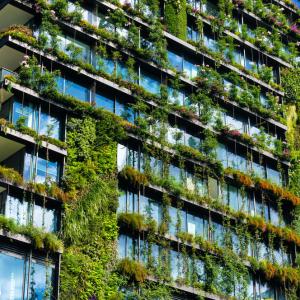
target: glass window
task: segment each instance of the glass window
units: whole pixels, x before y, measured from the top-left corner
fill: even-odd
[[[269,166],[267,166],[267,178],[271,181],[279,185],[281,185],[281,179],[280,172],[276,170]]]
[[[234,186],[230,185],[228,185],[228,189],[229,205],[233,210],[238,211],[240,207],[239,202],[238,192],[238,188]]]
[[[139,204],[140,213],[145,215],[149,215],[150,214],[149,210],[150,210],[149,198],[142,195],[140,195]]]
[[[24,179],[27,181],[31,181],[33,180],[38,183],[43,183],[47,180],[58,182],[58,162],[48,161],[44,159],[31,154],[25,153],[24,166]]]
[[[256,245],[256,258],[259,260],[269,259],[269,252],[267,246],[266,247],[265,243],[261,242],[257,242]]]
[[[106,15],[103,14],[98,12],[98,13],[95,19],[95,22],[98,22],[96,26],[98,26],[100,28],[104,28],[109,31],[113,32],[115,28],[114,29],[114,25],[109,22],[106,16]]]
[[[44,208],[43,207],[38,205],[34,205],[33,214],[33,225],[37,227],[42,228],[46,231],[48,232],[52,232],[56,231],[56,227],[57,221],[56,214],[54,209]]]
[[[152,157],[150,157],[150,168],[151,172],[157,176],[162,176],[162,161],[154,158]]]
[[[150,201],[149,204],[149,216],[156,221],[157,224],[160,224],[161,214],[161,208],[159,204],[153,201]]]
[[[39,130],[39,134],[48,136],[53,138],[60,139],[61,125],[61,124],[60,120],[56,117],[52,116],[45,112],[41,111],[40,118]]]
[[[175,281],[178,278],[181,272],[179,272],[180,261],[179,258],[179,253],[175,251],[171,250],[170,253],[171,271],[171,276]]]
[[[206,34],[204,34],[203,39],[204,45],[210,50],[214,52],[218,51],[218,46],[217,42],[213,37]]]
[[[197,177],[194,177],[195,184],[197,189],[197,193],[202,196],[204,196],[208,194],[208,183],[206,179],[201,179]]]
[[[38,112],[35,108],[33,104],[29,103],[23,103],[23,104],[15,100],[13,103],[12,122],[13,124],[17,124],[17,122],[21,119],[25,122],[21,124],[23,125],[30,128],[34,130],[38,130]]]
[[[26,153],[25,152],[24,165],[23,176],[25,181],[28,181],[32,180],[33,174],[32,157],[30,154]]]
[[[121,234],[119,235],[118,244],[118,257],[121,259],[126,257],[126,240],[127,236],[125,235]]]
[[[127,148],[127,165],[134,167],[136,169],[138,169],[139,160],[139,156],[138,152],[132,149]]]
[[[134,112],[132,108],[127,105],[124,104],[119,102],[120,101],[116,101],[116,106],[115,111],[116,115],[120,116],[121,117],[129,122],[134,123]]]
[[[184,142],[184,131],[178,128],[173,128],[175,127],[168,126],[167,135],[167,141],[172,144],[183,144]]]
[[[192,174],[188,172],[187,171],[186,178],[186,188],[191,191],[195,191],[196,186],[195,181],[195,176],[192,175],[194,174]]]
[[[200,145],[200,138],[194,136],[188,133],[185,133],[185,143],[186,145],[195,149],[199,149]]]
[[[198,73],[198,69],[196,65],[194,63],[187,60],[182,61],[184,62],[183,71],[187,76],[189,79],[193,79],[193,78],[197,77]]]
[[[51,290],[52,272],[52,268],[36,261],[32,261],[31,266],[29,284],[29,298],[32,299],[39,300],[43,300],[50,299],[51,297]]]
[[[103,94],[95,93],[95,97],[96,107],[101,107],[111,112],[114,112],[114,99],[109,97],[104,96]]]
[[[203,230],[204,232],[203,223],[203,219],[202,219],[199,217],[189,213],[187,213],[187,232],[195,236],[203,236]]]
[[[5,205],[5,215],[7,218],[11,218],[15,220],[19,225],[26,225],[28,221],[28,211],[29,207],[28,206],[28,202],[22,200],[12,196],[8,195],[7,198]]]
[[[212,222],[212,241],[216,243],[220,246],[224,245],[223,244],[223,239],[224,233],[223,226],[221,224],[214,222]]]
[[[170,51],[168,51],[168,58],[170,63],[177,71],[182,72],[183,70],[183,58],[181,56],[174,53]]]
[[[264,166],[260,164],[255,162],[256,161],[252,161],[252,170],[254,173],[256,175],[262,178],[265,178],[265,170]]]
[[[259,299],[264,300],[275,300],[275,293],[274,288],[270,287],[270,285],[266,283],[262,282],[260,284],[260,291],[259,296],[258,294]]]
[[[86,102],[89,102],[89,89],[78,84],[74,82],[69,80],[65,80],[65,82],[64,93],[68,95],[72,96],[79,100]]]
[[[5,252],[0,252],[0,295],[1,299],[6,300],[19,300],[23,299],[23,288],[24,266],[24,260],[22,257],[4,253]]]
[[[200,37],[198,30],[194,30],[192,27],[188,26],[187,27],[187,36],[188,40],[191,40],[196,42],[199,41]]]
[[[127,210],[127,192],[125,191],[120,190],[119,192],[120,194],[118,198],[118,204],[117,213],[126,212]]]
[[[175,236],[177,232],[177,227],[176,229],[177,221],[177,209],[171,206],[170,208],[169,206],[169,214],[170,218],[169,227],[169,232],[170,234]]]
[[[118,144],[117,151],[117,161],[118,171],[120,171],[124,168],[127,163],[127,149],[129,149],[125,146],[120,144]]]
[[[201,283],[205,283],[205,267],[204,262],[199,259],[194,259],[194,263],[193,261],[194,266],[193,270],[196,275],[196,281]]]
[[[170,87],[168,87],[168,99],[170,103],[181,105],[185,105],[184,104],[185,95],[183,91],[179,91]]]
[[[218,16],[218,8],[215,4],[210,1],[206,1],[205,3],[202,3],[202,11],[208,14],[208,15],[212,15],[216,17]]]
[[[254,193],[252,192],[247,192],[247,199],[248,203],[245,209],[245,211],[249,213],[252,216],[256,215],[255,214],[255,210],[254,197]]]
[[[156,95],[159,95],[160,93],[160,79],[156,77],[152,76],[154,75],[142,69],[141,70],[140,81],[140,85],[147,91]]]
[[[58,163],[56,162],[46,161],[48,160],[38,157],[37,160],[37,166],[35,182],[44,183],[48,178],[50,181],[57,182],[58,180]]]
[[[132,81],[132,77],[131,79],[128,72],[128,69],[124,63],[120,62],[118,62],[117,67],[117,76],[123,79],[124,80],[128,81]]]
[[[214,199],[218,199],[219,195],[219,187],[218,180],[214,179],[216,178],[209,177],[208,180],[208,190],[209,196],[213,198]]]
[[[171,164],[169,167],[169,176],[174,180],[178,182],[181,182],[181,169],[176,166],[175,166]]]
[[[57,75],[56,80],[57,88],[59,92],[63,94],[64,92],[64,82],[65,84],[64,79],[65,78],[58,76]]]
[[[217,154],[217,159],[220,160],[224,167],[227,167],[227,150],[225,145],[219,143],[216,150]]]

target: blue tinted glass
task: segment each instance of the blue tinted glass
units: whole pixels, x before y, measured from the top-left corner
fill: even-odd
[[[48,114],[44,112],[41,112],[40,117],[40,121],[39,134],[48,136],[54,138],[59,139],[60,137],[60,126],[61,124],[59,119]]]
[[[177,104],[182,105],[184,104],[184,100],[185,96],[184,92],[180,91],[177,90],[170,87],[168,87],[168,98],[169,102]]]
[[[23,104],[17,101],[14,101],[13,105],[12,124],[16,124],[21,117],[24,121],[25,126],[34,129],[32,130],[37,130],[38,126],[37,127],[38,121],[38,112],[35,108],[31,103],[23,103]]]
[[[51,295],[52,272],[52,268],[48,267],[41,263],[34,262],[33,261],[31,265],[30,276],[30,283],[29,281],[30,286],[29,289],[30,297],[28,298],[38,300],[43,300],[50,299]]]
[[[37,160],[37,167],[36,182],[44,183],[47,180],[45,179],[49,179],[52,181],[57,182],[58,180],[58,163],[45,160],[45,159],[38,157]]]
[[[272,168],[267,166],[267,178],[271,181],[279,185],[281,184],[281,179],[280,172]]]
[[[169,176],[175,180],[175,181],[180,182],[181,180],[181,169],[173,165],[170,165],[169,168]]]
[[[183,71],[183,58],[181,56],[174,53],[170,51],[168,51],[168,58],[171,65],[177,70],[181,72]]]
[[[170,218],[169,227],[169,233],[172,235],[176,235],[176,230],[177,232],[176,228],[177,220],[177,209],[173,207],[169,207],[169,214]]]
[[[217,149],[217,159],[221,161],[224,167],[227,167],[227,150],[225,145],[223,144],[218,144]]]
[[[200,218],[192,214],[187,213],[187,232],[195,236],[203,236],[203,220]]]
[[[143,70],[141,70],[140,84],[143,88],[149,92],[157,95],[160,94],[160,80],[149,73]]]
[[[13,256],[0,252],[0,299],[7,300],[9,299],[14,300],[22,300],[23,288],[24,266],[24,260],[21,258]]]
[[[120,62],[118,62],[117,67],[117,76],[126,81],[131,81],[131,78],[129,76],[128,70],[124,63]]]
[[[117,212],[119,213],[128,211],[127,210],[127,192],[122,190],[119,191],[120,194],[118,198],[118,207]]]
[[[121,234],[119,235],[118,246],[118,257],[121,259],[126,257],[126,237],[127,239],[126,235]]]
[[[186,74],[189,79],[195,78],[197,76],[198,72],[197,66],[194,63],[187,60],[184,60],[184,67],[183,72]]]
[[[96,107],[101,107],[111,112],[114,112],[114,100],[106,97],[97,93],[96,92],[95,97]]]
[[[223,242],[223,235],[224,237],[223,226],[221,224],[213,222],[213,241],[217,243],[220,246],[222,246]]]
[[[116,107],[115,112],[118,116],[122,116],[121,117],[129,122],[133,123],[134,121],[134,113],[132,108],[119,102],[120,101],[116,101]]]
[[[57,88],[60,93],[64,93],[64,78],[63,78],[59,76],[57,77],[56,78]]]
[[[43,226],[44,230],[48,232],[52,232],[56,231],[57,227],[57,215],[55,209],[45,208],[44,209],[44,222]]]
[[[115,68],[115,64],[113,60],[107,58],[103,58],[102,60],[103,68],[106,73],[110,74],[110,75],[114,73]],[[101,60],[100,63],[101,65]]]
[[[89,89],[80,85],[75,83],[75,82],[69,80],[65,80],[65,94],[72,96],[82,101],[89,101]]]
[[[26,225],[28,221],[28,202],[22,200],[12,196],[8,195],[7,198],[5,205],[5,215],[7,218],[11,218],[15,220],[18,224],[22,225]]]
[[[52,232],[56,231],[57,218],[56,213],[54,209],[44,208],[40,206],[35,204],[34,206],[33,213],[33,225],[37,227],[42,228],[47,232]]]
[[[228,184],[228,188],[229,204],[230,206],[233,210],[237,211],[239,210],[239,206],[238,191],[237,193],[238,189],[236,187],[229,185]]]
[[[149,211],[149,199],[146,197],[142,195],[140,195],[140,213],[144,215],[148,215]]]
[[[33,171],[32,156],[30,154],[26,153],[25,152],[24,163],[23,177],[25,181],[29,181],[33,179],[32,176],[33,178],[32,169]]]

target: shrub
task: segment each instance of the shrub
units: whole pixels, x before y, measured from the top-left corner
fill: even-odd
[[[118,272],[122,275],[126,276],[131,281],[137,282],[141,283],[145,281],[148,275],[148,272],[146,268],[140,263],[136,261],[130,260],[129,258],[125,258],[120,261],[118,267]]]

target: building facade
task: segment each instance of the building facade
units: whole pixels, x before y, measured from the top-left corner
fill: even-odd
[[[35,299],[267,299],[281,300],[299,299],[300,277],[297,260],[300,243],[297,227],[300,193],[296,188],[300,183],[297,173],[297,118],[299,98],[291,99],[289,89],[295,83],[299,59],[299,11],[296,3],[277,0],[177,0],[82,1],[50,0],[0,0],[0,102],[0,300]],[[89,208],[77,204],[89,198],[85,193],[98,179],[102,182],[113,182],[115,195],[107,204],[113,233],[109,238],[99,229],[107,227],[104,209],[89,204],[102,219],[92,227]],[[79,253],[92,261],[101,262],[104,273],[98,278],[87,275],[98,271],[79,259]],[[84,248],[87,244],[96,245],[97,233],[100,237],[101,251],[95,253]],[[91,234],[91,241],[83,241],[83,227]],[[108,288],[107,278],[112,278],[116,286]],[[110,198],[100,193],[97,198]],[[112,256],[103,258],[105,252]]]

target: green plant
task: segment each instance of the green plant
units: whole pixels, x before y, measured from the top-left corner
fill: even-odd
[[[33,246],[37,249],[41,249],[52,252],[63,251],[63,245],[62,241],[58,239],[58,238],[55,234],[49,233],[44,232],[42,229],[36,228],[31,225],[23,226],[19,225],[12,219],[7,218],[0,214],[0,228],[5,231],[9,232],[11,234],[21,234],[29,238],[32,242]]]
[[[186,1],[184,0],[175,1],[177,0],[168,0],[167,2],[166,0],[164,15],[165,13],[165,20],[168,30],[169,31],[176,36],[184,40],[186,39],[187,14],[186,13]]]
[[[123,275],[127,277],[131,281],[143,283],[146,280],[148,273],[147,269],[140,263],[136,261],[131,260],[128,258],[124,258],[126,259],[121,260],[118,265],[118,272]]]

